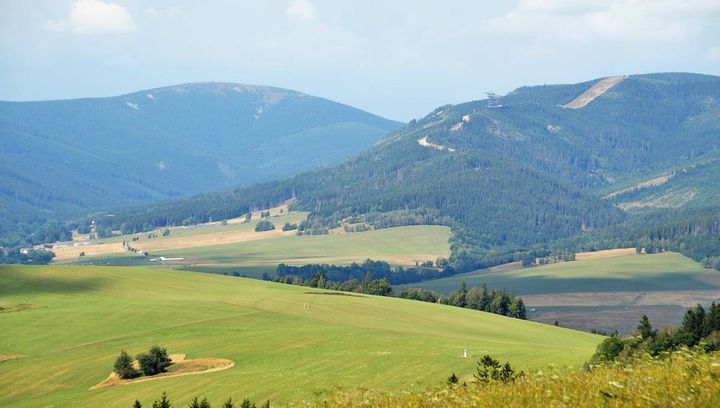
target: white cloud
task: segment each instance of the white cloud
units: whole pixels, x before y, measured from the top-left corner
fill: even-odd
[[[706,51],[704,55],[705,59],[711,62],[716,63],[720,63],[720,46],[715,46],[710,48]]]
[[[308,0],[290,0],[286,9],[285,13],[288,17],[301,19],[304,20],[313,20],[315,16],[315,5]]]
[[[531,36],[542,41],[551,40],[568,43],[588,43],[598,40],[620,40],[624,42],[663,41],[677,42],[685,40],[698,32],[702,27],[698,27],[698,15],[709,16],[720,13],[720,3],[715,0],[685,0],[679,2],[675,0],[611,0],[607,1],[593,0],[578,1],[562,0],[520,0],[513,9],[501,16],[488,20],[488,24],[493,30],[510,34]]]
[[[59,20],[48,20],[45,24],[45,28],[53,31],[65,31],[80,34],[85,34],[134,31],[136,27],[130,14],[126,9],[114,3],[101,0],[76,0],[72,3],[69,16],[65,19]]]

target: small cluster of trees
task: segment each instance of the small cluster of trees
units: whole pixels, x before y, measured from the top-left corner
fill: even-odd
[[[126,351],[122,350],[114,364],[113,370],[121,379],[130,379],[138,377],[142,375],[150,376],[165,372],[172,362],[167,353],[166,349],[158,346],[153,346],[148,352],[139,354],[136,358],[139,366],[139,370],[133,365],[133,360]]]
[[[270,211],[261,211],[260,215],[261,219],[265,218],[269,218],[270,216]]]
[[[297,230],[298,228],[298,224],[296,223],[291,223],[287,222],[283,225],[282,230],[282,231],[286,231]]]
[[[260,220],[255,226],[255,231],[258,232],[268,231],[273,230],[275,229],[275,225],[269,221],[265,220]]]
[[[233,402],[231,397],[229,398],[219,407],[224,408],[258,408],[257,404],[249,399],[244,399],[238,406]],[[152,407],[153,408],[172,408],[173,404],[169,399],[166,393],[164,391],[159,399],[154,401]],[[212,408],[212,406],[206,398],[200,399],[196,396],[187,407],[190,408]],[[142,408],[143,404],[138,400],[133,403],[132,408]],[[269,400],[258,406],[261,408],[270,408],[270,403]]]
[[[542,249],[540,250],[535,250],[529,251],[521,256],[521,263],[523,267],[528,267],[536,265],[543,265],[565,261],[576,261],[576,255],[574,251],[566,250],[562,250],[554,252],[548,249]]]
[[[681,347],[701,347],[705,352],[720,351],[720,305],[713,302],[707,311],[700,304],[686,312],[682,325],[676,329],[657,330],[653,328],[647,316],[643,315],[635,333],[627,337],[622,337],[616,334],[609,337],[600,344],[591,362],[596,363],[608,361],[623,360],[639,354],[646,353],[656,356],[664,352],[673,351]]]
[[[497,382],[508,383],[513,382],[518,378],[524,375],[523,371],[518,372],[511,366],[509,362],[502,364],[497,360],[488,355],[485,355],[477,362],[476,371],[473,375],[475,382],[481,384],[487,384],[491,382]],[[454,373],[449,377],[447,379],[447,385],[456,385],[459,383],[459,379]]]
[[[372,229],[368,224],[363,222],[364,223],[354,224],[347,224],[347,223],[343,225],[343,228],[346,233],[361,232],[363,232],[368,231]]]
[[[0,248],[0,264],[49,264],[55,256],[54,252],[47,250],[30,250],[22,253],[18,248],[8,249]]]
[[[404,298],[434,303],[438,303],[477,310],[483,311],[520,319],[526,319],[527,317],[525,305],[521,297],[508,293],[505,289],[499,290],[494,289],[489,290],[486,284],[468,290],[464,281],[459,288],[447,297],[441,296],[435,292],[417,288],[408,288],[401,291],[399,297]]]

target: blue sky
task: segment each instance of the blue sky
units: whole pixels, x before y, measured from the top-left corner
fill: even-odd
[[[400,121],[423,116],[437,106],[482,98],[486,90],[504,93],[522,85],[577,82],[610,75],[667,71],[686,71],[720,75],[720,0],[593,0],[581,1],[559,0],[480,1],[272,0],[253,1],[235,0],[174,1],[114,0],[0,0],[0,100],[34,100],[117,95],[142,89],[195,81],[220,81],[280,86],[339,101]]]

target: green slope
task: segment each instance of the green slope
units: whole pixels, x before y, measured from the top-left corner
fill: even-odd
[[[471,286],[478,286],[484,283],[497,288],[503,287],[521,295],[578,292],[648,291],[693,290],[714,289],[715,285],[698,279],[707,274],[720,274],[703,268],[701,264],[677,253],[667,252],[658,254],[642,255],[628,254],[524,268],[517,264],[485,269],[461,274],[452,277],[406,285],[410,287],[420,287],[446,294],[456,290],[462,281]]]
[[[0,406],[27,407],[49,406],[104,407],[128,407],[136,398],[147,402],[166,390],[179,406],[185,406],[193,395],[207,395],[215,405],[231,395],[236,401],[246,397],[282,402],[291,399],[310,399],[341,388],[409,389],[437,385],[452,372],[470,374],[477,358],[485,352],[525,369],[538,368],[550,363],[563,367],[579,367],[593,352],[601,337],[580,332],[463,309],[392,298],[333,296],[307,293],[307,288],[230,277],[153,269],[52,266],[48,267],[0,266],[0,305],[30,304],[38,308],[0,314],[0,355],[26,356],[1,363]],[[192,376],[170,378],[91,391],[87,389],[106,378],[119,351],[124,348],[134,355],[154,344],[164,345],[173,353],[186,353],[189,358],[214,357],[232,359],[236,365],[229,370]],[[463,348],[468,350],[470,358],[462,358]]]

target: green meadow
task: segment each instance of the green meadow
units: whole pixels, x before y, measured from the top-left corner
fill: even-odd
[[[295,399],[312,400],[341,391],[364,387],[382,390],[421,390],[441,384],[453,371],[462,377],[472,374],[475,362],[485,352],[522,369],[539,369],[551,363],[560,368],[579,367],[591,356],[601,336],[454,307],[385,297],[337,295],[327,291],[226,276],[175,271],[163,268],[111,267],[57,265],[53,266],[0,266],[0,305],[12,311],[0,314],[0,372],[0,407],[129,407],[136,398],[146,405],[166,390],[177,407],[185,406],[194,395],[206,396],[214,405],[230,396],[237,400],[247,397],[281,404]],[[235,366],[229,370],[88,390],[109,376],[115,356],[123,349],[134,355],[156,344],[166,347],[170,353],[186,353],[188,358],[221,358],[233,360]],[[463,349],[468,350],[469,358],[463,358]]]
[[[575,292],[650,291],[677,290],[701,290],[716,287],[698,278],[710,272],[697,262],[677,253],[666,252],[655,254],[623,254],[524,268],[518,264],[469,272],[451,277],[407,285],[413,287],[420,287],[446,294],[455,290],[463,281],[469,286],[478,286],[484,283],[493,288],[506,288],[516,293],[525,295],[536,294]]]
[[[243,276],[260,277],[264,273],[272,274],[280,263],[299,265],[311,263],[344,264],[363,261],[368,258],[387,261],[392,264],[403,265],[414,265],[416,261],[433,261],[439,257],[450,257],[449,241],[451,230],[445,226],[422,226],[406,226],[352,233],[336,232],[326,235],[302,236],[292,235],[226,244],[153,251],[152,256],[180,257],[185,259],[181,262],[173,263],[172,267],[192,270],[231,274],[235,272]],[[92,258],[83,258],[80,264],[102,264],[140,266],[158,266],[146,257],[123,254]],[[296,215],[292,214],[287,216],[269,218],[278,228],[282,225],[278,221]],[[242,228],[249,228],[246,223]]]

